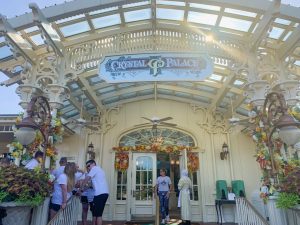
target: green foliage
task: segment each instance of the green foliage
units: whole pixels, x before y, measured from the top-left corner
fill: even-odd
[[[300,196],[300,167],[295,167],[297,168],[293,168],[293,170],[286,175],[281,181],[280,186],[280,192],[291,193],[291,194],[295,194],[299,196]]]
[[[0,202],[2,202],[7,198],[9,194],[5,192],[1,191],[0,192]]]
[[[4,167],[0,169],[0,202],[14,201],[28,204],[34,206],[39,205],[44,199],[44,198],[49,196],[52,189],[51,185],[48,181],[48,174],[43,173],[39,171],[28,170],[21,167],[10,166],[8,167]]]
[[[283,192],[279,194],[279,197],[276,203],[276,206],[279,208],[288,209],[286,208],[291,208],[298,204],[298,203],[300,200],[300,198],[298,194],[292,193],[287,193]]]

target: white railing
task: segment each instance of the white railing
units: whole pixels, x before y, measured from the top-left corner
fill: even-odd
[[[69,59],[70,67],[74,69],[78,68],[87,69],[96,68],[103,57],[108,54],[120,54],[154,51],[187,51],[207,53],[211,56],[216,64],[227,66],[229,59],[233,59],[239,57],[236,53],[237,52],[243,51],[243,43],[236,43],[232,40],[222,40],[213,43],[206,41],[204,36],[200,34],[163,29],[158,29],[156,30],[148,30],[134,31],[103,37],[97,40],[88,41],[88,42],[72,46],[67,49]]]
[[[78,197],[74,196],[72,196],[69,200],[65,209],[63,209],[59,210],[57,214],[55,216],[51,221],[49,221],[48,225],[77,225],[78,222],[77,221],[78,214],[80,201]]]
[[[238,224],[241,225],[269,225],[268,223],[259,213],[251,204],[247,199],[243,198],[237,198],[236,201],[237,212],[238,220]]]

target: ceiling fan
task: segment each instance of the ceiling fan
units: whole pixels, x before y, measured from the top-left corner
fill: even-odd
[[[164,122],[172,119],[173,119],[172,117],[168,117],[162,118],[161,119],[158,117],[155,116],[151,118],[152,119],[145,117],[140,117],[142,118],[149,121],[149,122],[137,125],[135,126],[147,125],[151,125],[152,123],[152,129],[157,129],[157,126],[160,125],[170,126],[172,127],[177,126],[177,124]]]
[[[85,127],[92,130],[98,130],[98,128],[94,126],[98,124],[94,122],[89,122],[84,119],[83,116],[83,97],[82,97],[80,113],[80,117],[76,119],[72,119],[63,125],[71,124],[75,126],[73,127],[77,127],[81,128]]]

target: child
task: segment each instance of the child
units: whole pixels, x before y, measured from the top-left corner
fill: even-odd
[[[161,170],[160,168],[160,175],[157,179],[155,189],[156,187],[156,192],[158,193],[160,205],[160,211],[162,219],[162,224],[165,224],[165,222],[169,222],[170,221],[169,212],[169,198],[170,194],[171,182],[170,177],[166,176],[166,169],[162,168]]]

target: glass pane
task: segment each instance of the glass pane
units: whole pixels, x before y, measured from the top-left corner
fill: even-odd
[[[143,184],[147,184],[147,171],[142,171],[141,174],[141,183]]]
[[[257,14],[255,13],[246,11],[240,10],[229,8],[225,8],[225,12],[239,15],[251,17],[256,17]]]
[[[195,201],[198,201],[199,200],[198,195],[198,190],[197,186],[194,186],[193,189],[193,198],[194,196],[193,200]]]
[[[121,182],[122,176],[122,172],[118,171],[117,176],[117,182],[118,186],[120,184],[122,184],[122,180]]]
[[[157,8],[156,11],[157,14],[156,15],[158,19],[176,20],[180,20],[181,21],[183,20],[184,12],[183,10],[166,9],[161,8]]]
[[[190,11],[187,18],[188,22],[199,23],[203,24],[212,25],[214,26],[218,17],[218,15],[212,14],[202,13]]]
[[[140,179],[141,181],[140,175],[140,171],[136,171],[136,184],[140,184]]]
[[[122,187],[122,200],[126,200],[127,198],[127,189],[125,185],[123,186]]]
[[[118,14],[113,14],[115,15],[111,15],[98,18],[92,19],[92,22],[95,28],[96,29],[100,28],[107,27],[119,24],[121,23],[120,15]]]
[[[125,19],[126,22],[130,22],[143,20],[150,19],[151,17],[151,9],[142,9],[144,10],[139,10],[126,12],[124,13]]]
[[[231,29],[243,31],[247,32],[249,29],[252,23],[251,21],[248,21],[234,18],[228,17],[223,16],[220,23],[220,27],[223,27]]]
[[[163,145],[167,146],[168,145],[175,145],[192,146],[196,146],[192,137],[180,131],[175,130],[173,129],[165,128],[157,129],[157,133],[153,133],[153,131],[150,127],[149,129],[143,129],[136,131],[134,131],[123,136],[119,142],[119,146],[128,146],[145,145],[149,145],[151,144],[149,140],[153,137],[156,136],[162,137],[164,141]],[[203,87],[203,88],[200,86],[196,86],[197,89],[203,90],[207,92],[215,93],[216,89],[215,88]],[[151,163],[147,169],[152,170],[152,160]],[[170,135],[174,133],[176,133],[176,137]],[[140,158],[137,162],[137,166],[140,162]],[[119,97],[116,97],[116,101],[117,101]],[[171,90],[170,92],[170,96],[172,94]]]
[[[205,9],[210,10],[216,11],[220,11],[220,8],[222,7],[210,5],[199,4],[197,3],[190,3],[190,7]]]
[[[196,185],[198,184],[197,179],[197,172],[193,172],[192,177],[193,175],[193,179],[191,180],[193,180],[193,184]]]
[[[141,190],[139,185],[136,185],[136,196],[135,194],[136,200],[140,200],[141,198]]]
[[[121,186],[117,186],[117,200],[121,200]]]
[[[146,182],[150,185],[154,184],[153,183],[152,174],[152,172],[148,171],[148,182]]]
[[[60,28],[61,30],[61,31],[65,37],[71,36],[77,34],[85,32],[90,30],[90,25],[89,27],[88,22],[84,21],[82,22],[81,22],[66,26]]]
[[[285,30],[277,27],[273,27],[271,32],[269,33],[269,37],[275,39],[279,39],[279,38],[282,34],[284,31]]]
[[[12,55],[12,52],[8,46],[2,46],[4,47],[0,47],[0,59],[5,58]]]
[[[127,184],[127,172],[125,172],[127,171],[123,172],[122,180],[122,184]]]

